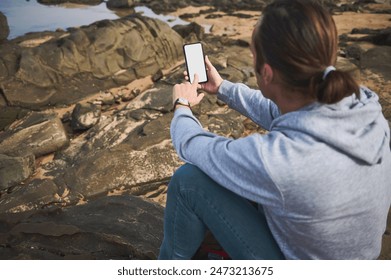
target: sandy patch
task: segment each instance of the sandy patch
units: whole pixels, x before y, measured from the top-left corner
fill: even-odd
[[[333,17],[336,23],[337,28],[339,34],[350,33],[353,28],[362,28],[379,29],[383,29],[391,26],[391,14],[369,14],[349,12],[345,12],[334,16]]]
[[[223,35],[225,34],[234,39],[247,38],[251,36],[253,28],[257,22],[261,13],[260,11],[240,11],[237,13],[249,15],[253,17],[249,18],[241,18],[234,16],[228,15],[223,12],[214,12],[213,15],[220,15],[223,17],[211,18],[207,18],[210,13],[205,14],[199,14],[200,12],[202,10],[206,10],[212,8],[207,6],[199,7],[194,7],[190,6],[185,8],[179,9],[169,15],[171,15],[179,17],[180,15],[189,14],[198,14],[200,15],[196,17],[184,20],[191,22],[195,22],[201,25],[206,26],[210,26],[211,28],[210,32],[215,35]]]

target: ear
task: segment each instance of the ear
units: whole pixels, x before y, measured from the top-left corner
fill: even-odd
[[[272,67],[267,63],[265,63],[261,70],[261,76],[265,85],[266,85],[270,84],[273,80],[274,74]]]

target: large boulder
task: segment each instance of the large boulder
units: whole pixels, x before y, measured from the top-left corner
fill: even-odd
[[[0,259],[141,259],[156,259],[158,255],[163,236],[163,208],[159,205],[148,202],[140,198],[128,195],[102,197],[86,204],[60,209],[48,210],[24,215],[12,214],[0,215]]]
[[[36,179],[24,185],[20,185],[15,187],[12,191],[3,194],[0,198],[0,213],[11,213],[26,212],[41,209],[53,204],[62,202],[62,198],[61,195],[64,193],[58,194],[59,190],[53,181],[49,179]]]
[[[8,35],[9,35],[10,31],[7,20],[6,16],[1,12],[0,13],[0,42],[7,39]]]
[[[182,45],[183,39],[164,22],[136,15],[112,21],[106,20],[97,22],[88,26],[71,30],[68,36],[56,40],[52,40],[33,48],[26,48],[21,51],[18,68],[14,76],[8,81],[2,83],[1,88],[10,106],[20,106],[30,108],[40,108],[53,105],[70,104],[100,90],[128,83],[134,80],[154,74],[162,69],[172,66],[182,57]]]
[[[41,113],[37,113],[33,112],[28,115],[5,130],[0,136],[0,153],[12,156],[22,156],[32,154],[37,157],[54,152],[62,148],[68,144],[69,140],[61,120],[54,115],[49,115]]]

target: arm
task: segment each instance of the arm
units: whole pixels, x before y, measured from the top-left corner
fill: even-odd
[[[206,55],[205,61],[208,72],[208,82],[199,86],[199,87],[210,94],[218,94],[218,98],[224,101],[232,108],[251,119],[256,123],[269,131],[273,120],[281,114],[276,104],[262,95],[261,91],[248,88],[245,84],[234,84],[228,81],[224,81],[216,69],[212,64]],[[186,71],[185,73],[186,79],[188,79]]]
[[[265,139],[261,135],[255,134],[248,137],[235,140],[215,135],[202,129],[198,121],[188,108],[178,108],[171,124],[171,135],[174,147],[181,159],[198,167],[216,182],[241,196],[256,202],[271,206],[280,206],[282,201],[281,195],[278,189],[270,178],[267,172],[262,159],[262,146]]]
[[[228,81],[223,81],[220,86],[218,92],[218,98],[228,104],[228,106],[253,120],[257,124],[266,129],[269,130],[270,127],[273,120],[281,114],[276,104],[263,96],[261,91],[248,88],[245,84],[235,84]]]

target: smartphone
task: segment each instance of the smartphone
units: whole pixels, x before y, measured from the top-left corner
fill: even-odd
[[[195,73],[197,73],[199,78],[199,83],[204,83],[208,81],[207,73],[206,70],[205,59],[203,49],[201,42],[196,42],[198,43],[186,44],[183,47],[187,70],[188,75],[190,83],[193,83]]]

